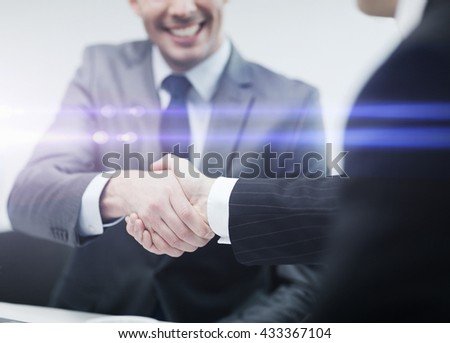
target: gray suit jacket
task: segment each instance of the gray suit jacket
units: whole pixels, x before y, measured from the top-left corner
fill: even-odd
[[[73,246],[77,246],[56,290],[52,305],[80,310],[117,314],[154,315],[157,302],[167,320],[183,322],[228,320],[257,321],[299,321],[309,308],[317,279],[316,270],[308,266],[262,267],[246,267],[236,263],[230,246],[218,245],[214,242],[192,254],[186,254],[177,259],[152,255],[140,247],[126,232],[123,222],[87,243],[79,234],[78,221],[82,195],[93,177],[103,170],[102,159],[107,153],[120,153],[119,164],[125,168],[146,168],[149,163],[159,158],[160,149],[159,140],[160,104],[153,82],[150,41],[142,41],[113,46],[94,46],[86,50],[83,63],[69,87],[56,120],[36,149],[29,163],[19,176],[10,196],[8,207],[13,229]],[[293,152],[297,163],[307,151],[323,151],[323,128],[320,114],[317,109],[318,91],[299,81],[290,80],[244,60],[233,51],[213,99],[213,109],[205,150],[225,156],[232,152],[261,152],[269,143],[273,152]],[[241,171],[248,171],[248,165],[229,160],[219,171],[225,176],[239,176]],[[123,159],[124,144],[129,144],[130,151],[144,154],[155,153],[146,157],[144,166],[137,165],[137,159]],[[274,160],[268,156],[252,161],[261,167],[271,164],[278,177],[285,171],[274,166]],[[126,142],[127,133],[136,135],[137,141]],[[264,176],[263,168],[257,176]]]

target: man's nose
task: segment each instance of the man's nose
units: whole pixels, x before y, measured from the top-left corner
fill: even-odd
[[[170,15],[183,18],[188,18],[192,16],[197,10],[196,1],[194,0],[171,0],[169,6],[170,6],[168,11]]]

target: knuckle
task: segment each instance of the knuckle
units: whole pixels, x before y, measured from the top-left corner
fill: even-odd
[[[180,232],[177,233],[179,237],[182,241],[187,241],[191,239],[194,234],[189,230],[185,228],[182,229],[178,231]]]
[[[180,219],[184,221],[185,222],[191,220],[193,217],[193,215],[188,205],[184,206],[180,209],[179,214]]]
[[[199,228],[199,235],[204,238],[206,239],[206,235],[207,237],[210,233],[210,229],[207,227],[205,226],[203,226]]]
[[[211,232],[208,226],[204,225],[198,225],[196,228],[196,234],[200,237],[207,242],[210,240],[206,238],[211,234],[209,233]]]

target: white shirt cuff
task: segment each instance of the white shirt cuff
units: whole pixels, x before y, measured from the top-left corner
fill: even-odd
[[[100,209],[100,198],[104,188],[110,179],[109,177],[104,177],[103,174],[99,174],[90,182],[82,196],[82,201],[79,219],[79,232],[80,236],[94,236],[103,234],[105,228],[113,226],[120,222],[124,218],[120,218],[111,223],[103,224]]]
[[[208,221],[210,226],[214,233],[220,236],[218,243],[223,244],[231,244],[229,233],[229,200],[233,189],[238,179],[236,178],[231,178],[219,177],[212,186],[208,197],[207,210]]]

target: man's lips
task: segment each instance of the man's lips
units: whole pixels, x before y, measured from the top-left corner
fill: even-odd
[[[192,24],[184,26],[180,26],[171,28],[167,28],[166,30],[176,37],[185,38],[190,38],[195,36],[202,28],[204,24],[204,22],[193,24]]]

